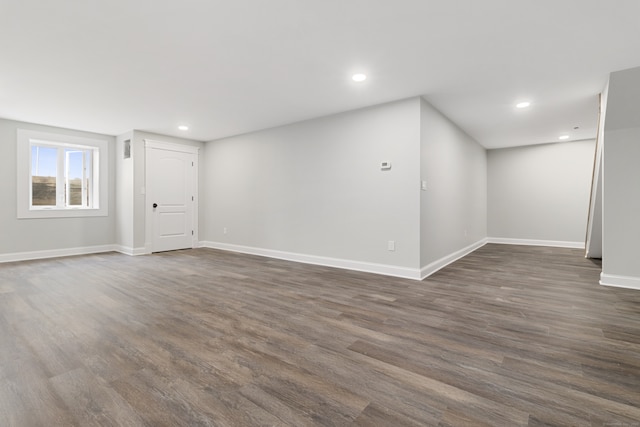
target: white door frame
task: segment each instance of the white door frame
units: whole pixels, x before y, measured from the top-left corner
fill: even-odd
[[[152,239],[153,231],[153,209],[151,205],[151,201],[146,197],[147,193],[146,188],[150,182],[148,171],[147,162],[148,157],[147,154],[150,149],[156,149],[186,153],[195,154],[194,167],[195,180],[194,185],[194,190],[195,198],[193,208],[193,227],[192,248],[197,247],[199,242],[198,235],[198,216],[199,196],[198,179],[199,175],[198,170],[199,148],[194,146],[171,143],[149,139],[145,139],[145,232],[145,252],[148,254],[152,253],[153,247]]]

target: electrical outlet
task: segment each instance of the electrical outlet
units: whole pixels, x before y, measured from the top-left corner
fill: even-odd
[[[395,251],[395,241],[391,240],[389,240],[388,243],[388,250],[391,251]]]
[[[227,229],[225,226],[223,229],[223,234],[227,234]]]

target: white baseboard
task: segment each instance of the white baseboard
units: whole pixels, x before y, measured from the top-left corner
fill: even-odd
[[[518,245],[533,246],[537,246],[560,247],[566,248],[585,249],[584,242],[559,241],[543,240],[520,239],[489,237],[487,243],[503,244]]]
[[[4,254],[0,254],[0,263],[21,261],[69,256],[82,255],[88,254],[109,252],[117,250],[115,245],[101,245],[99,246],[91,246],[75,248],[47,250]]]
[[[625,288],[637,290],[640,290],[640,277],[620,276],[601,273],[600,278],[600,285],[607,286]]]
[[[474,251],[483,246],[488,242],[486,238],[455,252],[437,260],[421,268],[420,273],[420,278],[421,280],[431,275],[450,264]]]
[[[404,267],[348,260],[319,256],[302,254],[259,248],[209,241],[200,241],[199,247],[210,248],[255,255],[304,263],[372,273],[410,279],[420,280],[420,270]]]
[[[114,245],[114,249],[113,250],[120,253],[132,256],[144,255],[149,254],[144,247],[135,248],[123,246],[121,245]]]

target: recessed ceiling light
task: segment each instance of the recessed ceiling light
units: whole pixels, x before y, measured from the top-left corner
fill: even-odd
[[[189,130],[189,127],[186,125],[179,125],[178,128],[180,130],[185,131]]]
[[[367,76],[366,75],[361,73],[357,73],[352,76],[352,80],[356,82],[361,82],[365,80],[366,80]]]
[[[522,109],[525,108],[529,107],[532,104],[528,101],[523,101],[516,104],[516,108]]]
[[[557,138],[560,140],[565,140],[569,139],[569,135],[562,135]]]

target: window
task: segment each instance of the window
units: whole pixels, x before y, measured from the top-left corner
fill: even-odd
[[[107,216],[106,203],[107,142],[58,134],[49,134],[34,131],[18,130],[18,218],[94,216]]]
[[[99,159],[98,149],[84,146],[62,146],[55,144],[37,141],[31,143],[31,169],[30,173],[31,183],[31,209],[44,208],[93,208],[94,204],[93,169],[93,161]]]

